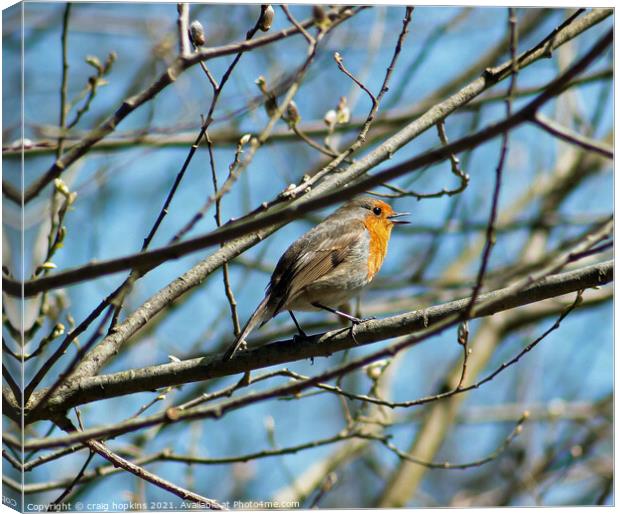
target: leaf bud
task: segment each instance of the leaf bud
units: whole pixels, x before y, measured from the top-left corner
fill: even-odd
[[[290,126],[294,126],[301,121],[301,116],[296,104],[292,99],[287,106],[287,115]]]
[[[275,16],[275,12],[272,6],[268,4],[261,6],[261,16],[259,22],[259,27],[261,31],[266,32],[271,28]]]
[[[198,47],[203,46],[206,42],[205,32],[202,25],[199,20],[194,20],[190,25],[190,36],[195,46]]]
[[[335,110],[331,109],[327,111],[325,115],[323,120],[326,125],[329,126],[334,126],[337,121],[337,114]]]

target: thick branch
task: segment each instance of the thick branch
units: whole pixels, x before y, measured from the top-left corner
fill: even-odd
[[[330,355],[335,352],[354,347],[409,334],[426,328],[461,312],[468,306],[469,297],[429,308],[379,320],[370,321],[356,327],[354,341],[350,329],[339,329],[309,337],[303,341],[288,340],[275,342],[256,349],[240,353],[229,361],[222,362],[219,355],[201,358],[75,380],[69,387],[61,389],[50,399],[45,407],[37,410],[36,418],[26,416],[27,423],[61,413],[77,405],[114,397],[244,372],[294,361]],[[473,317],[481,317],[583,289],[608,283],[613,280],[613,260],[551,276],[512,295],[506,296],[510,288],[502,289],[480,295],[477,303],[489,304],[491,308],[481,308]],[[44,390],[34,394],[29,410],[46,394]]]

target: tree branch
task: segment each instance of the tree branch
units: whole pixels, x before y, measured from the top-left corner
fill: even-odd
[[[189,7],[187,3],[178,3],[177,6],[178,16],[177,21],[179,41],[179,57],[184,58],[189,57],[190,53],[189,24]]]
[[[602,156],[613,160],[614,155],[613,148],[608,145],[599,142],[571,131],[550,119],[538,113],[533,119],[533,123],[541,128],[548,133],[564,141],[589,151],[593,151]]]
[[[118,455],[112,451],[104,444],[98,441],[90,440],[85,443],[92,451],[97,453],[110,462],[116,467],[119,467],[156,486],[169,492],[181,498],[195,503],[202,508],[212,510],[226,510],[223,506],[213,499],[207,498],[198,494],[181,487],[158,476]]]
[[[36,409],[36,416],[29,417],[37,401],[45,396],[45,390],[34,394],[26,413],[26,423],[57,415],[77,405],[138,392],[230,375],[294,361],[331,355],[335,352],[387,339],[410,334],[433,326],[462,312],[469,305],[470,298],[465,298],[425,309],[379,320],[370,321],[356,327],[354,340],[349,329],[339,329],[310,337],[306,340],[288,340],[275,342],[256,349],[242,352],[229,361],[222,362],[220,355],[194,359],[76,380],[50,398],[45,406]],[[483,317],[549,298],[608,283],[613,280],[613,260],[567,272],[550,276],[516,293],[510,287],[479,295],[477,304],[483,307],[473,311],[473,317]],[[145,420],[136,420],[138,425]]]

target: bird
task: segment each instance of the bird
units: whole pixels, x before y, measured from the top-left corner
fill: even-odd
[[[368,320],[356,318],[335,308],[357,295],[374,277],[381,267],[387,251],[393,225],[410,223],[399,218],[410,213],[396,213],[389,204],[381,200],[366,196],[353,198],[291,244],[279,260],[268,284],[265,296],[224,355],[223,360],[231,359],[253,329],[264,324],[283,311],[288,311],[300,334],[306,337],[293,312],[326,310],[357,324]]]

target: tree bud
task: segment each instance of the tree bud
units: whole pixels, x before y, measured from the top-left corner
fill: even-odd
[[[190,35],[193,42],[196,47],[199,47],[205,44],[206,40],[205,33],[204,29],[202,25],[199,20],[194,20],[190,25]]]
[[[337,108],[337,122],[340,124],[344,124],[350,122],[350,110],[347,104],[347,100],[345,96],[341,96]]]
[[[332,126],[336,124],[337,120],[337,114],[335,110],[331,109],[332,110],[327,111],[324,117],[324,123],[328,126]]]
[[[289,123],[294,126],[301,121],[301,117],[295,102],[292,99],[287,106],[287,115]]]
[[[266,32],[271,28],[275,15],[275,11],[271,5],[267,4],[261,6],[262,11],[259,23],[259,27],[261,31]]]
[[[315,24],[321,28],[325,28],[330,22],[329,18],[322,7],[319,5],[314,5],[312,11],[313,16]]]

